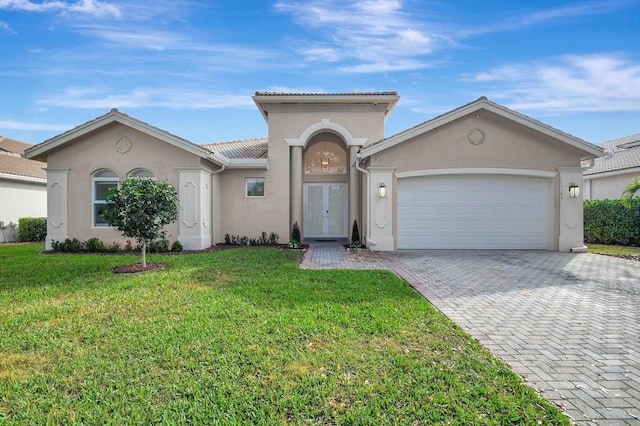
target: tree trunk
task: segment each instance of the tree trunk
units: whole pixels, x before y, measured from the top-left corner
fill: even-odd
[[[146,239],[143,239],[142,242],[142,266],[144,270],[146,267]]]

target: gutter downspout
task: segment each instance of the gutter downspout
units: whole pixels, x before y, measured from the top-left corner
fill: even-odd
[[[370,239],[371,231],[371,201],[370,192],[368,187],[370,183],[370,173],[368,170],[361,168],[359,164],[361,159],[360,152],[359,152],[354,160],[353,164],[356,169],[367,176],[366,205],[367,203],[367,234],[365,238],[366,245],[376,246],[378,244]]]

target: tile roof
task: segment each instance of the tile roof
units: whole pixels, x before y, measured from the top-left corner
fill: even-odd
[[[26,159],[22,157],[24,150],[34,145],[4,137],[0,137],[0,174],[5,174],[12,175],[35,178],[46,179],[46,172],[42,169],[46,167],[46,163],[38,161]]]
[[[11,152],[20,155],[24,154],[25,150],[33,145],[28,143],[9,138],[0,135],[0,151]]]
[[[298,92],[279,92],[257,91],[254,96],[364,96],[362,95],[371,96],[397,96],[397,92],[393,91],[377,92],[349,92],[327,93]]]
[[[255,138],[251,139],[239,140],[225,142],[221,142],[201,145],[212,152],[221,154],[230,159],[256,159],[267,158],[268,148],[268,138]]]
[[[605,151],[604,155],[595,159],[593,166],[584,171],[584,176],[589,175],[633,168],[640,167],[640,133],[635,134],[615,139],[599,144]]]

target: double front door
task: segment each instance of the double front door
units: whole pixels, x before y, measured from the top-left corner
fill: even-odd
[[[308,183],[304,185],[305,195],[305,217],[304,238],[347,238],[347,188],[345,183]]]

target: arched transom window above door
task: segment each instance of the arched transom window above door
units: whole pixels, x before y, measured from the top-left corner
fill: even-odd
[[[304,164],[304,170],[305,174],[346,174],[348,169],[347,158],[347,153],[343,146],[338,143],[330,141],[319,141],[314,143],[306,150]]]

